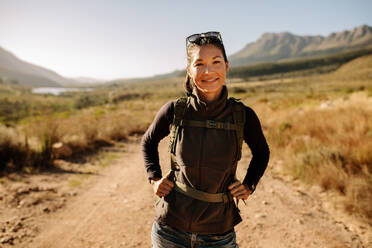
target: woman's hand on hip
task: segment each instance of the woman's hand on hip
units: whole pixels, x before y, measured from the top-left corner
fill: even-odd
[[[162,197],[167,195],[170,193],[174,186],[174,183],[168,179],[168,175],[161,178],[156,178],[151,180],[151,183],[153,188],[154,194],[160,197]]]
[[[237,180],[237,181],[228,186],[228,190],[229,189],[231,194],[238,200],[240,199],[245,200],[248,198],[248,197],[252,192],[247,185],[241,184],[241,182]]]

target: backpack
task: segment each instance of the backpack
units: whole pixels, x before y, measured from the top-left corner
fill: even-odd
[[[173,121],[171,127],[171,131],[169,149],[170,154],[171,158],[171,171],[179,170],[178,166],[176,162],[175,152],[177,140],[181,126],[203,127],[208,128],[213,128],[227,130],[235,130],[237,139],[238,149],[237,154],[234,160],[232,171],[232,175],[235,177],[236,170],[238,162],[241,158],[242,145],[244,137],[245,111],[245,107],[241,101],[237,99],[231,97],[227,100],[233,104],[233,119],[234,123],[226,122],[217,122],[213,120],[200,121],[190,120],[184,120],[183,118],[185,114],[190,101],[190,97],[182,97],[177,100],[174,105],[174,112]]]

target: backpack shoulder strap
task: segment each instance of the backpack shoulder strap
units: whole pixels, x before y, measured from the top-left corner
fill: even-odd
[[[169,152],[173,154],[175,153],[175,149],[180,125],[186,111],[188,103],[189,103],[189,98],[183,97],[178,99],[174,102],[174,112],[170,138]]]
[[[242,150],[242,146],[244,138],[244,126],[246,117],[245,116],[245,107],[243,103],[238,99],[234,98],[230,98],[231,103],[232,101],[233,107],[232,105],[233,111],[233,116],[234,124],[238,127],[236,132],[238,148],[237,155],[235,162],[236,164],[241,158]]]

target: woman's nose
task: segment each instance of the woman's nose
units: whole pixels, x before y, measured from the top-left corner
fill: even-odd
[[[206,74],[210,72],[210,69],[208,63],[205,68],[205,72]]]

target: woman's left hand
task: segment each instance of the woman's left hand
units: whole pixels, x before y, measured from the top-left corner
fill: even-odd
[[[248,187],[247,185],[241,184],[241,182],[237,180],[237,181],[228,186],[228,190],[229,189],[231,194],[238,200],[240,199],[245,200],[248,198],[248,197],[252,192]]]

